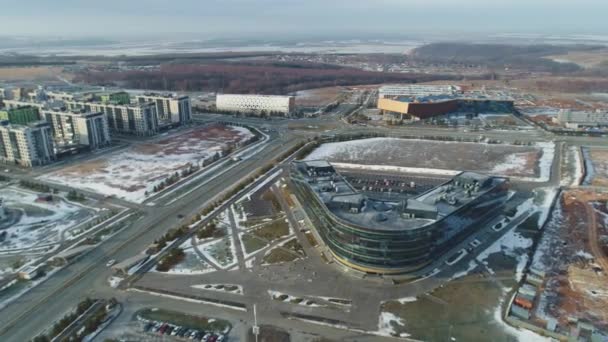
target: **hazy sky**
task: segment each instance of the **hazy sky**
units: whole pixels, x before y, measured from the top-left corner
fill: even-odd
[[[472,31],[484,33],[507,32],[552,33],[589,33],[608,34],[608,0],[169,0],[0,0],[0,34],[19,35],[93,35],[106,36],[169,33],[198,33],[213,37],[233,37],[271,34],[276,37],[284,35],[354,34],[361,33],[393,35],[432,32],[442,33]]]

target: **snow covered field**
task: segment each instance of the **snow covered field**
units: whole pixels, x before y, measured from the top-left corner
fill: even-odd
[[[0,188],[0,196],[3,200],[6,208],[16,220],[16,221],[1,231],[6,231],[6,239],[0,243],[0,252],[18,249],[26,249],[34,247],[52,247],[63,240],[62,234],[79,225],[88,221],[94,216],[94,211],[71,202],[67,202],[57,197],[52,201],[37,201],[37,194],[17,187]]]
[[[550,171],[554,156],[555,147],[554,143],[541,143],[531,146],[459,142],[450,142],[427,140],[387,138],[371,138],[349,141],[323,144],[309,155],[305,160],[314,160],[323,159],[338,163],[370,165],[379,168],[388,166],[421,169],[419,173],[423,173],[429,170],[440,170],[452,172],[466,170],[483,172],[492,174],[523,178],[529,180],[547,181],[550,175]]]
[[[68,167],[41,177],[47,181],[71,186],[107,195],[113,195],[133,202],[140,203],[146,199],[146,193],[151,193],[154,187],[172,175],[186,169],[190,166],[202,166],[206,159],[208,164],[215,155],[220,156],[227,152],[229,147],[240,147],[255,136],[247,128],[232,126],[212,125],[195,128],[165,137],[157,141],[139,144],[117,153],[88,161],[84,163]]]

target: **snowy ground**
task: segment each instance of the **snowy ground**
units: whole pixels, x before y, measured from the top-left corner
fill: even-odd
[[[0,252],[6,252],[11,250],[38,247],[51,246],[62,241],[62,234],[93,218],[95,213],[90,209],[57,197],[52,202],[37,201],[37,194],[17,187],[0,188],[0,198],[2,198],[7,209],[19,215],[18,221],[6,228],[7,236],[6,240],[0,244]]]
[[[327,305],[318,304],[313,300],[304,298],[300,296],[295,296],[291,295],[278,291],[272,290],[268,290],[268,293],[273,300],[281,301],[287,303],[291,303],[297,305],[309,307],[323,307]]]
[[[224,269],[228,269],[237,264],[236,253],[236,248],[232,236],[227,236],[223,238],[218,240],[214,240],[206,244],[200,245],[200,249],[203,254],[204,255],[217,265]]]
[[[394,327],[395,325],[405,327],[403,319],[390,312],[381,312],[378,325],[378,331],[379,335],[390,336],[394,336],[407,337],[410,335],[402,333],[398,336]]]
[[[220,292],[242,295],[244,294],[242,285],[226,284],[201,284],[199,285],[193,285],[190,287],[197,289]],[[230,289],[234,289],[232,291],[228,290]]]
[[[192,165],[202,166],[203,162],[222,152],[229,145],[240,145],[254,136],[247,128],[232,126],[218,126],[212,125],[181,132],[154,142],[138,144],[128,149],[109,156],[105,156],[80,164],[68,167],[41,177],[47,181],[71,186],[107,195],[113,195],[133,202],[140,203],[146,199],[146,192],[151,193],[154,187],[176,172],[180,172]]]
[[[494,311],[494,320],[501,326],[504,331],[517,338],[518,341],[523,342],[547,342],[552,341],[552,339],[539,335],[532,331],[525,329],[521,329],[513,327],[508,324],[504,322],[502,312],[503,304],[506,297],[508,295],[509,289],[503,289],[503,297],[496,307]]]
[[[431,169],[434,173],[451,172],[466,170],[520,178],[524,180],[539,181],[548,181],[554,157],[555,149],[555,143],[538,143],[532,146],[521,146],[502,144],[470,143],[466,142],[449,142],[428,140],[385,138],[371,138],[343,142],[327,143],[322,145],[304,159],[309,160],[315,160],[324,159],[334,163],[361,164],[376,168],[395,167],[423,174]]]
[[[197,275],[210,273],[216,271],[213,267],[201,259],[199,257],[192,248],[184,249],[185,257],[183,261],[175,266],[167,272],[161,272],[167,274],[192,275]],[[157,272],[154,268],[153,272]]]
[[[565,169],[562,172],[562,180],[560,181],[560,185],[565,186],[576,186],[580,185],[583,181],[583,161],[581,158],[582,154],[577,146],[570,146],[564,150],[565,155],[564,162]]]
[[[510,231],[505,234],[477,256],[476,259],[470,262],[467,269],[454,275],[453,279],[459,278],[465,276],[477,267],[478,263],[485,265],[489,272],[493,272],[488,266],[487,260],[489,256],[496,253],[500,253],[515,258],[517,262],[515,278],[518,282],[523,276],[523,271],[529,260],[528,250],[533,244],[533,240],[525,237],[517,231],[515,226]],[[527,217],[531,216],[535,213],[539,214],[538,223],[539,230],[543,227],[551,209],[551,205],[558,193],[557,188],[540,188],[535,191],[535,196],[527,200],[518,206],[515,218],[525,215]],[[503,227],[505,223],[503,220]]]

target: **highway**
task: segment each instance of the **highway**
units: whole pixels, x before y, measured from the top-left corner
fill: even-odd
[[[241,160],[237,164],[227,163],[208,177],[203,177],[185,187],[166,199],[161,204],[139,205],[118,200],[109,200],[113,203],[144,212],[143,217],[78,260],[60,270],[42,284],[34,288],[4,308],[0,317],[0,341],[27,341],[38,334],[71,309],[85,296],[91,297],[113,295],[124,298],[124,294],[108,288],[106,280],[112,273],[105,265],[109,259],[123,260],[143,250],[157,238],[169,229],[189,221],[196,214],[208,203],[212,202],[233,185],[253,174],[257,170],[304,139],[321,133],[313,131],[292,131],[288,127],[292,120],[263,120],[252,118],[235,118],[210,115],[207,119],[197,115],[197,121],[222,120],[260,126],[271,127],[274,131],[269,142],[252,157]],[[338,128],[322,133],[328,135],[346,133],[352,134],[365,133],[387,133],[393,135],[408,135],[420,137],[431,136],[444,136],[470,138],[482,136],[494,139],[533,141],[561,141],[574,145],[608,145],[607,139],[583,137],[555,136],[543,131],[491,131],[470,132],[461,130],[419,127],[401,127],[391,130],[380,128],[360,126],[349,126],[332,118],[324,118],[305,119],[294,121],[299,124],[321,125],[327,123],[335,124]],[[14,178],[23,179],[30,179],[35,176],[36,172],[25,172]],[[178,219],[177,214],[183,215],[183,219]]]
[[[238,167],[231,168],[211,182],[171,204],[166,206],[150,208],[144,217],[137,221],[130,227],[123,230],[75,262],[60,270],[42,284],[34,288],[4,308],[2,313],[9,313],[0,315],[0,341],[26,341],[35,336],[58,318],[73,308],[85,296],[94,297],[98,289],[107,288],[106,280],[112,273],[105,265],[110,259],[123,260],[143,250],[168,229],[179,225],[181,221],[187,222],[205,206],[240,180],[246,178],[288,149],[297,144],[299,140],[285,137],[272,140],[253,158],[243,160]],[[176,219],[178,213],[185,215],[183,220]]]

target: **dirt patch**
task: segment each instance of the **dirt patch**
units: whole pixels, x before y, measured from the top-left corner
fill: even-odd
[[[257,340],[253,334],[251,329],[248,329],[249,331],[247,338],[247,342],[253,342],[257,341],[262,342],[291,342],[290,335],[287,331],[280,328],[266,325],[261,325],[259,333]]]
[[[247,216],[247,225],[256,224],[257,219],[261,220],[265,218],[273,217],[283,212],[282,211],[278,198],[269,187],[264,187],[250,196],[248,200],[242,202],[242,206]]]
[[[336,100],[340,94],[345,91],[345,87],[327,87],[323,88],[304,90],[298,91],[296,94],[296,101],[297,105],[302,106],[322,106],[330,103]]]
[[[535,320],[544,320],[549,316],[557,318],[561,327],[567,330],[569,325],[568,318],[573,317],[590,322],[598,327],[608,328],[608,314],[605,309],[608,305],[608,262],[606,251],[608,244],[608,209],[606,205],[608,198],[608,193],[598,193],[582,189],[564,192],[550,222],[547,226],[540,244],[534,256],[533,266],[546,272],[547,275],[541,291],[543,298],[536,313]]]
[[[245,128],[220,125],[209,125],[182,131],[155,141],[140,144],[104,157],[71,166],[42,177],[47,180],[64,184],[74,185],[81,188],[101,193],[105,195],[114,195],[136,202],[143,201],[155,186],[172,176],[178,178],[182,172],[192,167],[200,168],[210,164],[214,160],[227,154],[235,148],[252,141],[254,135]]]
[[[353,163],[371,165],[387,165],[407,167],[445,169],[450,170],[464,170],[494,173],[509,176],[535,177],[540,174],[539,162],[544,150],[536,146],[520,146],[501,144],[467,143],[459,142],[445,142],[425,140],[382,138],[374,138],[344,142],[324,144],[308,156],[306,160],[325,159],[334,162]]]
[[[591,185],[595,186],[608,187],[608,149],[596,149],[590,148],[588,155],[591,159],[591,163],[593,168],[593,173],[591,181]]]

